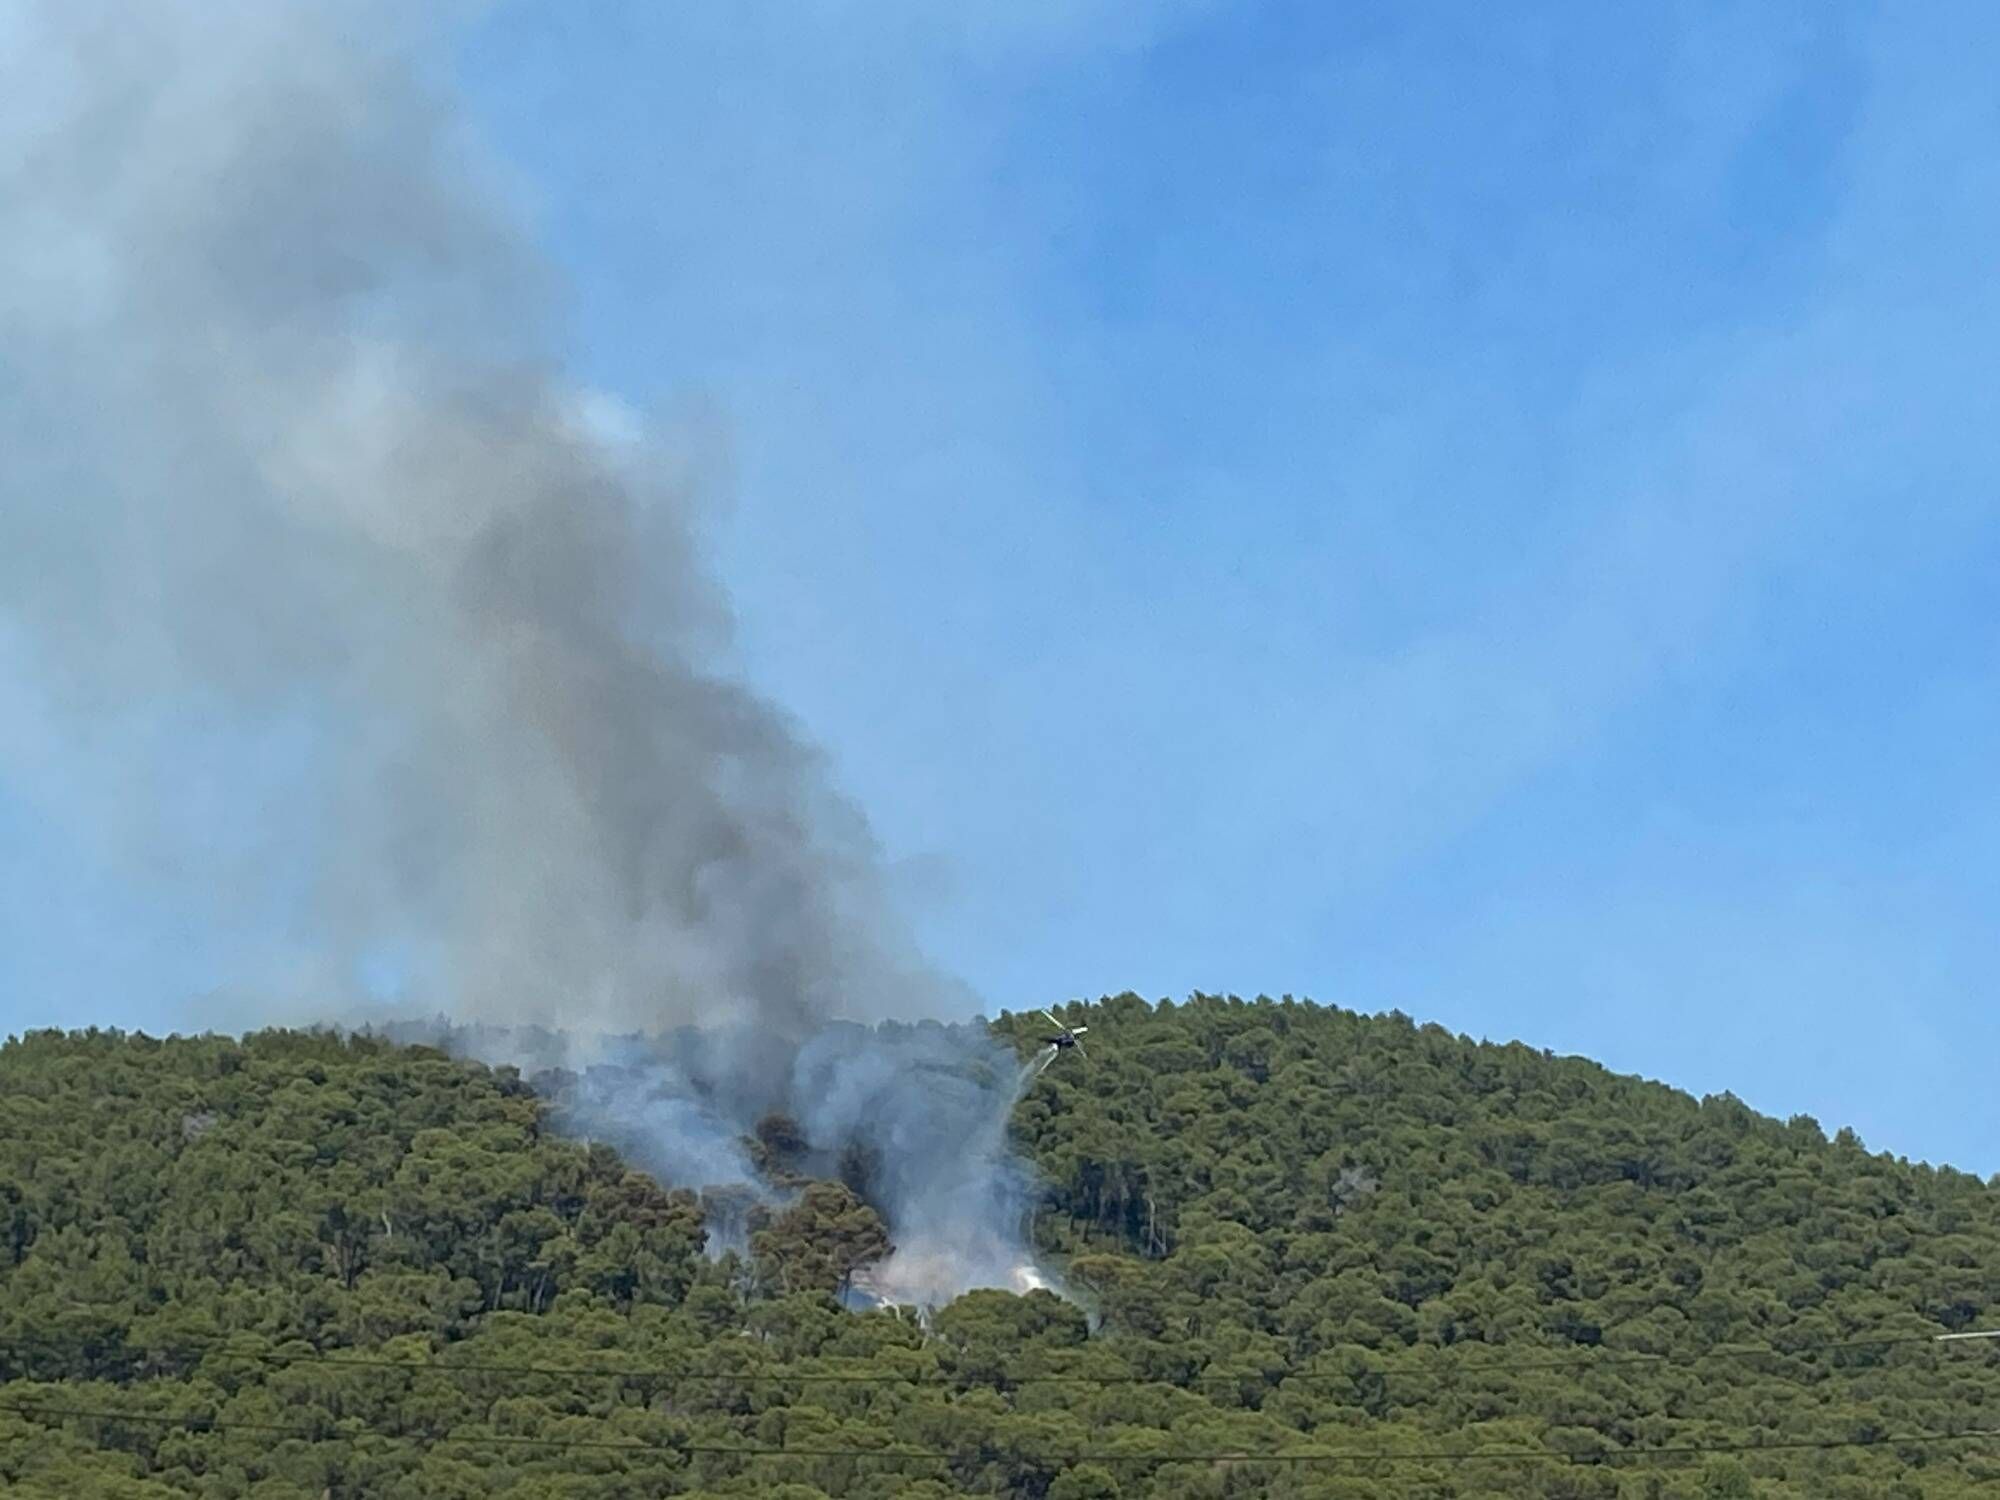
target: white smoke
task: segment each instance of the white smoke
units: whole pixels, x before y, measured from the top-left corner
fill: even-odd
[[[814,1177],[844,1178],[885,1215],[895,1251],[856,1279],[861,1300],[935,1306],[972,1287],[1052,1288],[1027,1245],[1035,1185],[1007,1140],[1008,1121],[1034,1070],[979,1023],[827,1023],[800,1042],[740,1027],[684,1028],[663,1034],[595,1037],[542,1030],[416,1023],[387,1028],[389,1034],[520,1068],[553,1101],[555,1123],[566,1132],[609,1144],[664,1181],[699,1190],[736,1188],[752,1203],[776,1208],[789,1196],[757,1169],[749,1144],[761,1121],[780,1115],[797,1124],[809,1149],[792,1167]],[[745,1249],[740,1225],[710,1216],[711,1249]]]
[[[829,1028],[830,1021],[969,1009],[892,916],[870,833],[793,723],[729,672],[727,603],[697,556],[697,473],[625,407],[561,377],[541,312],[546,274],[509,225],[398,7],[305,0],[32,0],[0,6],[0,41],[13,61],[0,125],[0,614],[60,740],[71,811],[163,883],[208,894],[218,930],[246,909],[266,918],[227,976],[240,987],[350,999],[373,964],[458,1020],[598,1033],[702,1028],[716,1041],[613,1058],[571,1105],[675,1181],[742,1181],[745,1111],[782,1103],[829,1144],[858,1139],[882,1153],[881,1198],[909,1243],[942,1244],[968,1224],[958,1284],[988,1276],[976,1242],[1015,1211],[1003,1128],[1012,1093],[966,1089],[966,1046]]]

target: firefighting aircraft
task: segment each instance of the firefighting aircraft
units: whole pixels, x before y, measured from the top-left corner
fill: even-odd
[[[1087,1026],[1071,1027],[1044,1008],[1042,1013],[1056,1029],[1056,1034],[1042,1038],[1046,1049],[1035,1068],[1036,1076],[1047,1067],[1061,1051],[1073,1048],[1087,1060],[1088,1054],[1080,1039],[1089,1030]]]

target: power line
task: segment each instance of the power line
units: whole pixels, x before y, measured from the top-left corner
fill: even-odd
[[[1146,1453],[1092,1451],[1036,1452],[1013,1449],[879,1449],[844,1447],[804,1447],[605,1439],[537,1438],[514,1435],[419,1437],[380,1431],[328,1434],[284,1424],[59,1406],[29,1402],[0,1402],[0,1409],[29,1417],[92,1420],[175,1427],[198,1433],[239,1431],[294,1438],[307,1442],[352,1441],[367,1435],[421,1446],[528,1447],[545,1449],[747,1458],[805,1458],[980,1463],[1004,1456],[1044,1464],[1071,1466],[1086,1463],[1247,1463],[1307,1465],[1509,1462],[1561,1462],[1591,1464],[1775,1452],[1820,1451],[1882,1447],[1931,1447],[2000,1437],[2000,1428],[1971,1429],[1954,1433],[1917,1433],[1841,1439],[1807,1439],[1666,1446],[1642,1449],[1572,1451],[1550,1448],[1391,1450],[1339,1453],[1281,1453],[1235,1450],[1174,1450]]]
[[[562,1366],[455,1360],[400,1360],[320,1351],[231,1351],[187,1341],[149,1346],[136,1352],[170,1351],[208,1358],[280,1365],[303,1363],[408,1373],[483,1374],[564,1379],[600,1379],[752,1385],[839,1384],[918,1387],[951,1384],[960,1376],[954,1371],[862,1372],[771,1371],[604,1366]],[[2000,1340],[2000,1329],[1827,1341],[1783,1347],[1772,1345],[1717,1346],[1687,1353],[1578,1353],[1531,1360],[1450,1360],[1439,1370],[1386,1370],[1366,1372],[1390,1379],[1418,1376],[1576,1369],[1580,1373],[1611,1367],[1679,1367],[1719,1360],[1798,1357],[1829,1352],[1926,1346]],[[1061,1385],[1096,1387],[1151,1385],[1179,1387],[1260,1380],[1268,1384],[1351,1380],[1350,1371],[1285,1370],[1209,1371],[1180,1376],[1063,1373],[1003,1375],[996,1382],[968,1376],[975,1384],[1003,1384],[1010,1387]],[[0,1347],[31,1353],[43,1347],[23,1341],[0,1341]]]

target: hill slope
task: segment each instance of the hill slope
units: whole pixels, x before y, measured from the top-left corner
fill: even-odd
[[[1046,1295],[965,1297],[934,1320],[842,1312],[829,1294],[850,1266],[827,1247],[876,1244],[864,1210],[831,1185],[760,1235],[752,1260],[704,1258],[699,1203],[627,1170],[611,1151],[553,1138],[520,1080],[419,1049],[273,1031],[237,1041],[43,1033],[0,1047],[0,1490],[24,1495],[338,1497],[718,1495],[1657,1496],[1941,1497],[1988,1492],[2000,1470],[2000,1399],[1992,1345],[1928,1339],[1987,1324],[2000,1304],[2000,1192],[1970,1176],[1872,1157],[1853,1141],[1540,1053],[1311,1005],[1205,999],[1154,1008],[1127,996],[1088,1009],[1093,1061],[1060,1058],[1017,1110],[1017,1134],[1048,1184],[1038,1235],[1103,1324]],[[1029,1047],[1033,1022],[1002,1016],[997,1027]]]

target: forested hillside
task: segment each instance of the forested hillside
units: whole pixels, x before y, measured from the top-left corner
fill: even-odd
[[[1970,1176],[1871,1156],[1852,1138],[1611,1074],[1589,1063],[1312,1005],[1208,999],[1156,1007],[1127,996],[1069,1013],[1090,1025],[1091,1058],[1059,1057],[1017,1109],[1017,1137],[1046,1182],[1037,1237],[1079,1301],[974,1293],[931,1317],[842,1310],[833,1292],[881,1243],[878,1223],[841,1185],[819,1185],[753,1237],[750,1256],[706,1257],[700,1201],[545,1129],[542,1103],[516,1076],[377,1041],[272,1031],[236,1041],[39,1033],[0,1048],[0,1493],[30,1497],[634,1497],[660,1495],[1147,1496],[1947,1497],[1992,1493],[2000,1481],[1999,1364],[1986,1341],[1934,1341],[2000,1317],[2000,1191]],[[1027,1053],[1039,1028],[1000,1018]]]

